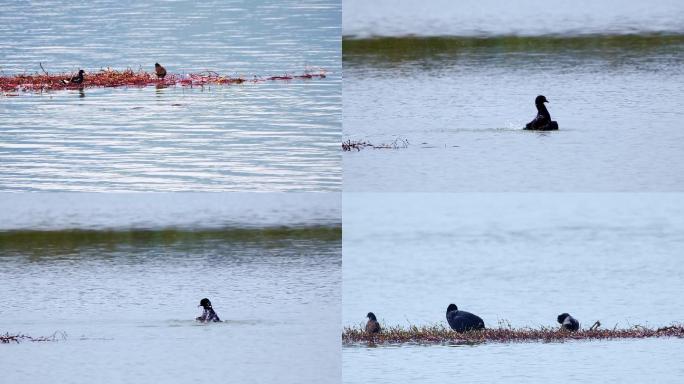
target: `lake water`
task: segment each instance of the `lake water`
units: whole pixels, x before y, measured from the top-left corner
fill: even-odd
[[[307,67],[326,69],[327,78],[198,88],[118,88],[59,91],[0,98],[0,190],[85,191],[338,191],[341,187],[339,143],[341,128],[341,2],[328,0],[287,1],[253,0],[196,2],[188,1],[103,1],[66,5],[56,1],[4,3],[0,19],[0,71],[5,75],[40,72],[39,62],[50,72],[70,72],[82,68],[93,73],[105,67],[152,71],[155,62],[161,62],[170,73],[193,73],[209,70],[232,76],[262,76],[303,73]]]
[[[186,383],[191,381],[214,382],[339,382],[341,360],[339,343],[341,266],[340,194],[250,194],[218,194],[138,195],[58,194],[2,195],[0,251],[0,333],[22,333],[34,336],[49,336],[58,331],[58,342],[1,345],[0,366],[5,382],[121,383],[142,382]],[[196,324],[200,298],[209,297],[223,323]],[[193,223],[188,217],[197,214],[202,224]],[[16,213],[34,217],[15,220]],[[87,212],[99,220],[87,221]],[[163,207],[174,202],[172,210]],[[83,204],[73,210],[79,199]],[[12,216],[6,216],[9,205]]]
[[[373,2],[367,9],[364,2],[353,0],[344,3],[344,36],[343,138],[385,145],[401,138],[409,141],[408,147],[395,150],[368,149],[343,155],[345,191],[655,191],[680,191],[684,189],[684,132],[680,129],[684,116],[684,3],[676,1],[622,2],[546,2],[521,1],[507,6],[493,1],[461,2],[457,5],[444,1]],[[541,93],[549,99],[548,109],[561,131],[541,133],[520,129],[535,116],[534,98]]]
[[[674,194],[398,194],[352,193],[343,196],[344,233],[343,300],[343,326],[363,324],[366,312],[373,311],[384,325],[414,325],[446,324],[445,311],[449,302],[481,316],[488,327],[497,327],[501,319],[516,327],[556,326],[556,315],[568,311],[587,328],[597,319],[607,328],[637,325],[656,327],[684,322],[684,270],[679,259],[684,249],[684,195]],[[361,344],[343,348],[344,383],[417,381],[438,384],[454,377],[467,382],[555,382],[578,381],[609,382],[639,381],[678,382],[684,373],[678,357],[684,352],[683,339],[653,339],[590,342],[499,344],[468,346],[391,346],[371,347]]]
[[[427,1],[407,0],[399,2],[388,0],[378,0],[371,2],[360,0],[344,0],[343,5],[343,35],[360,37],[416,35],[428,36],[445,35],[481,35],[492,34],[501,35],[524,34],[535,35],[552,33],[565,34],[578,34],[682,31],[684,12],[681,2],[676,0],[657,0],[646,3],[633,0],[622,1],[602,0],[597,1],[581,0],[570,3],[559,0],[549,0],[542,3],[534,0],[519,0],[508,5],[497,0],[462,0],[456,4],[448,0],[431,0]]]

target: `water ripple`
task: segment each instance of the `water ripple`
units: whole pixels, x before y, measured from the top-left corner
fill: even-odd
[[[339,144],[341,127],[340,3],[332,1],[280,2],[221,1],[198,4],[183,1],[171,2],[119,3],[105,0],[81,4],[58,4],[53,1],[6,4],[0,17],[0,68],[5,74],[38,71],[39,61],[51,72],[72,71],[80,67],[92,72],[104,67],[151,70],[151,64],[159,60],[170,72],[183,73],[211,70],[230,75],[250,76],[302,72],[307,65],[326,68],[332,74],[321,80],[194,88],[92,89],[44,93],[3,98],[0,104],[0,164],[0,191],[38,190],[45,191],[197,191],[320,191],[339,190],[341,183]]]

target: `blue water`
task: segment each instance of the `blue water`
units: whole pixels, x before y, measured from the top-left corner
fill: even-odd
[[[398,139],[409,143],[407,147],[394,150],[369,149],[344,154],[344,191],[435,192],[519,192],[554,191],[561,192],[626,191],[675,192],[684,190],[684,134],[682,130],[684,93],[684,3],[678,1],[639,2],[585,1],[571,3],[560,1],[523,1],[507,4],[496,1],[466,1],[456,4],[446,1],[364,2],[352,0],[344,3],[344,139],[385,145]],[[542,93],[549,100],[548,109],[561,128],[556,132],[531,132],[521,130],[536,114],[534,98]]]
[[[606,0],[582,0],[570,2],[559,0],[549,0],[542,2],[534,0],[519,0],[508,3],[495,0],[462,0],[457,3],[447,0],[433,0],[427,1],[407,0],[399,2],[388,0],[378,0],[371,2],[360,0],[344,0],[343,5],[343,35],[361,38],[375,36],[394,36],[417,35],[421,36],[454,35],[496,35],[585,34],[661,32],[681,32],[684,20],[684,8],[679,0],[657,0],[646,2],[631,0],[622,1]]]
[[[211,2],[173,1],[125,2],[107,1],[67,4],[57,1],[4,3],[0,19],[0,69],[4,75],[41,72],[40,63],[50,73],[72,72],[82,68],[88,73],[105,68],[152,71],[154,62],[161,62],[170,73],[193,73],[207,70],[248,78],[323,69],[329,74],[323,79],[194,88],[94,89],[59,91],[0,98],[0,190],[87,191],[339,191],[341,182],[339,143],[341,127],[341,5],[337,0],[303,1],[217,1]]]
[[[143,193],[125,194],[75,193],[61,193],[37,194],[22,194],[0,193],[0,231],[40,230],[45,231],[58,231],[72,229],[103,231],[108,230],[161,230],[165,229],[204,230],[222,229],[330,226],[339,226],[341,221],[341,197],[339,193]]]
[[[0,233],[0,335],[21,333],[36,337],[57,334],[57,341],[0,344],[0,368],[4,382],[44,383],[219,382],[339,383],[341,364],[339,337],[341,294],[341,244],[339,195],[317,194],[103,194],[1,194]],[[201,313],[197,307],[201,298],[208,296],[223,323],[199,324],[193,319]]]
[[[446,325],[445,312],[449,302],[482,317],[488,327],[498,327],[500,320],[515,327],[556,327],[556,315],[568,311],[587,328],[597,319],[607,328],[639,325],[658,327],[684,322],[684,271],[679,260],[684,247],[683,194],[419,194],[347,193],[343,198],[344,233],[343,296],[343,326],[357,326],[365,321],[364,316],[372,310],[383,325]],[[439,384],[455,377],[464,382],[546,382],[567,381],[616,382],[653,380],[657,382],[679,382],[683,373],[679,358],[684,350],[683,339],[657,339],[590,342],[499,344],[471,346],[348,346],[343,348],[344,383],[416,381]]]

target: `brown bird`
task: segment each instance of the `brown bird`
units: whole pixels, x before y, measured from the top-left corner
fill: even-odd
[[[78,75],[74,76],[69,79],[65,79],[61,82],[66,85],[69,84],[82,84],[84,80],[84,70],[80,69],[78,73]]]
[[[374,313],[370,312],[367,315],[368,321],[365,329],[367,333],[379,333],[381,332],[381,328],[379,322],[378,322]]]
[[[159,79],[163,80],[167,73],[166,69],[158,63],[155,63],[155,72]]]

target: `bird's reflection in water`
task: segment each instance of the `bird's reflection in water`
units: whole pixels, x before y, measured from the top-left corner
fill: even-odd
[[[77,90],[79,91],[79,96],[80,98],[84,98],[85,96],[84,89],[85,88],[81,87]]]
[[[161,83],[159,83],[155,85],[156,90],[155,91],[157,97],[161,97],[164,93],[163,89],[168,88],[168,85]]]

